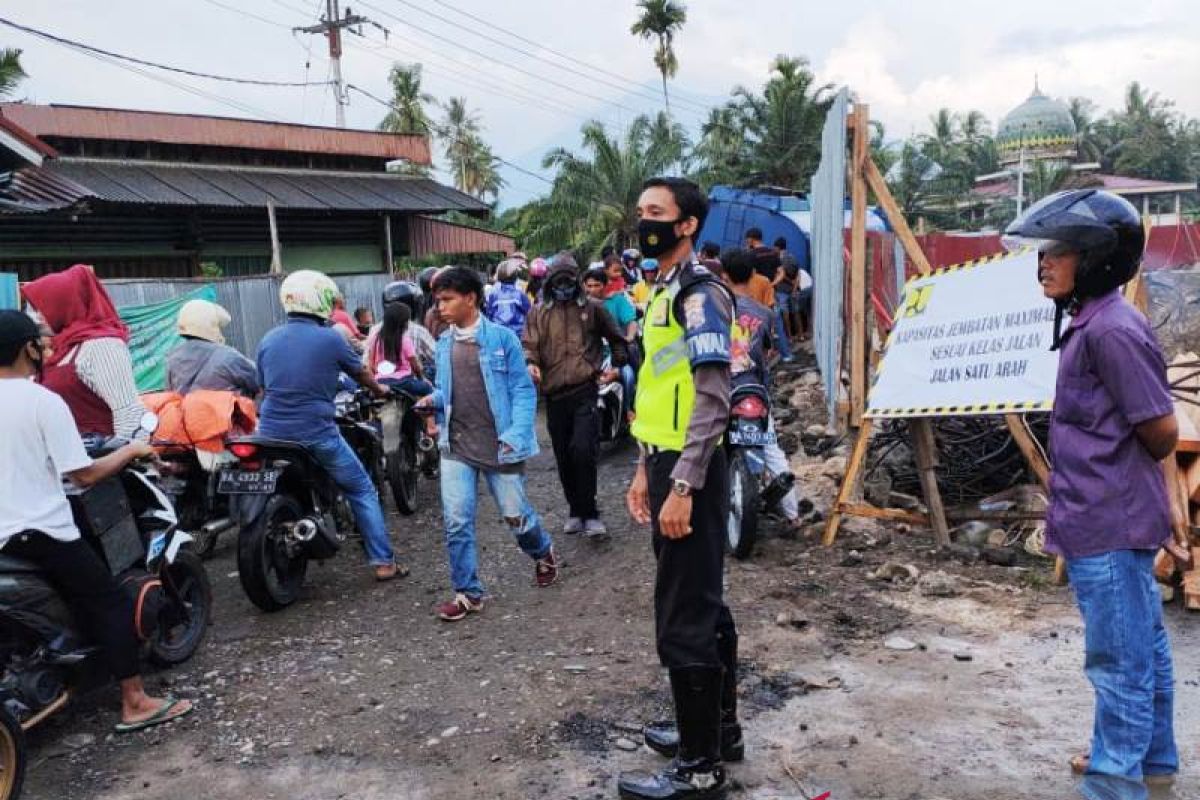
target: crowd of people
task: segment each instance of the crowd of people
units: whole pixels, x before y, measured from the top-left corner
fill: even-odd
[[[191,300],[178,313],[181,342],[167,358],[167,388],[174,392],[221,391],[259,400],[258,433],[307,445],[351,504],[373,577],[382,583],[403,576],[376,485],[335,424],[335,396],[348,379],[384,399],[399,389],[412,397],[441,453],[439,481],[451,595],[435,607],[439,619],[454,623],[485,609],[476,542],[479,483],[485,483],[518,547],[530,558],[535,586],[549,588],[563,576],[553,537],[526,490],[525,464],[540,451],[535,424],[540,395],[562,492],[563,535],[600,540],[612,535],[598,504],[599,392],[619,382],[639,454],[624,501],[629,517],[652,530],[656,648],[670,679],[675,719],[646,726],[645,743],[673,760],[661,772],[621,774],[618,791],[628,799],[722,797],[727,781],[723,765],[745,756],[737,705],[738,632],[723,595],[724,528],[730,508],[724,437],[734,389],[747,384],[766,386],[809,332],[812,279],[780,238],[768,247],[759,228],[747,229],[742,248],[695,242],[707,215],[707,200],[695,184],[675,177],[649,180],[638,199],[638,248],[606,250],[584,270],[570,251],[530,261],[519,252],[499,263],[488,277],[462,265],[432,269],[384,288],[381,321],[366,307],[350,314],[334,280],[308,269],[287,275],[279,293],[287,321],[264,336],[252,360],[223,342],[230,314],[214,302]],[[1146,323],[1116,293],[1136,269],[1143,239],[1137,215],[1127,203],[1102,192],[1068,192],[1032,207],[1009,230],[1037,246],[1043,291],[1074,319],[1054,344],[1063,354],[1052,434],[1055,458],[1046,548],[1065,556],[1086,626],[1087,671],[1098,696],[1092,751],[1074,760],[1089,798],[1144,798],[1142,783],[1172,777],[1179,767],[1173,733],[1170,652],[1150,568],[1154,551],[1170,535],[1159,459],[1172,450],[1177,432],[1161,354]],[[87,632],[101,645],[122,689],[121,731],[168,721],[192,710],[187,700],[150,698],[141,686],[126,597],[73,525],[61,478],[87,487],[151,451],[136,441],[94,461],[85,453],[84,437],[132,437],[143,416],[125,326],[92,269],[79,265],[24,285],[26,312],[0,311],[0,459],[13,479],[0,482],[0,548],[39,564],[73,606]],[[780,505],[787,525],[799,526],[799,499],[793,489]],[[772,473],[788,472],[788,459],[775,444],[764,453]]]

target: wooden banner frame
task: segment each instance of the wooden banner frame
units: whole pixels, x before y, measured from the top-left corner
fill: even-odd
[[[948,518],[936,481],[937,449],[930,417],[908,419],[922,492],[929,514],[878,507],[865,502],[850,502],[859,487],[863,465],[874,426],[874,420],[863,416],[866,407],[868,364],[867,356],[869,333],[866,311],[868,285],[866,273],[866,211],[868,190],[875,195],[906,255],[922,276],[931,273],[932,268],[869,152],[868,141],[869,114],[867,104],[856,104],[847,121],[851,133],[852,151],[850,166],[852,220],[851,225],[849,356],[850,360],[849,423],[857,432],[844,477],[827,521],[822,544],[832,546],[844,516],[853,516],[921,523],[932,529],[937,547],[950,545]],[[1008,430],[1042,487],[1048,489],[1049,465],[1020,414],[1005,414]],[[1056,574],[1062,570],[1060,558]]]

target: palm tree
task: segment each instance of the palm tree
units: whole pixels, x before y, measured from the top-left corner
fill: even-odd
[[[787,188],[802,188],[814,172],[820,159],[821,134],[827,112],[832,102],[833,85],[829,84],[816,85],[816,79],[806,59],[780,56],[772,63],[772,74],[760,96],[741,86],[734,90],[734,101],[746,134],[748,154],[746,174],[748,178]]]
[[[20,64],[20,58],[22,51],[18,49],[0,49],[0,99],[10,96],[22,80],[27,76]]]
[[[717,184],[738,183],[742,177],[742,168],[746,155],[746,139],[744,127],[737,106],[730,104],[721,107],[710,109],[709,116],[701,126],[700,139],[691,155],[698,168],[693,177],[706,189]]]
[[[670,113],[669,97],[667,87],[667,78],[676,76],[678,63],[673,47],[674,36],[687,21],[686,6],[675,0],[638,0],[638,6],[641,10],[641,16],[631,27],[631,33],[645,39],[657,39],[657,45],[653,60],[662,77],[666,113]]]
[[[595,255],[605,243],[622,248],[635,242],[637,227],[636,204],[644,183],[649,178],[662,173],[681,159],[688,145],[682,127],[671,122],[664,112],[653,119],[643,116],[636,118],[622,138],[610,135],[602,123],[591,121],[582,127],[583,153],[576,153],[560,147],[550,151],[542,162],[545,168],[558,170],[549,197],[530,204],[517,223],[523,228],[523,244],[533,249],[550,250],[567,246]]]
[[[480,127],[478,116],[468,109],[466,99],[461,97],[451,97],[444,107],[445,115],[441,128],[438,132],[443,140],[445,157],[449,162],[455,186],[461,191],[468,191],[467,185],[474,183],[467,174],[480,162],[479,148],[484,144],[479,137]]]
[[[392,66],[389,75],[389,82],[392,88],[391,109],[378,126],[379,130],[392,133],[428,135],[431,129],[430,120],[425,109],[426,104],[436,103],[432,95],[422,91],[422,68],[420,64],[405,65],[397,63]]]

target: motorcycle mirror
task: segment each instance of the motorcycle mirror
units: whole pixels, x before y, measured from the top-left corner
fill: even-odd
[[[391,361],[383,360],[377,366],[377,372],[382,375],[393,375],[397,370],[397,366]]]
[[[139,429],[147,434],[152,434],[157,430],[160,421],[158,415],[151,411],[147,411],[140,417]]]

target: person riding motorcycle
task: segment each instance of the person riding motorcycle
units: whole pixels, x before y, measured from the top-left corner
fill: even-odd
[[[139,669],[139,644],[130,620],[134,617],[131,597],[123,591],[96,552],[81,538],[60,478],[64,477],[84,489],[121,472],[131,461],[151,455],[153,451],[145,442],[132,442],[94,461],[87,454],[64,399],[31,379],[42,372],[44,355],[38,326],[26,315],[13,309],[0,311],[0,404],[6,411],[0,418],[0,462],[6,466],[6,479],[0,482],[0,553],[33,562],[68,603],[85,635],[100,645],[110,672],[119,682],[121,693],[121,722],[115,727],[118,733],[138,730],[179,718],[193,709],[190,701],[152,697],[146,693]]]
[[[622,252],[620,256],[624,274],[625,281],[628,286],[632,286],[640,281],[642,277],[640,270],[640,266],[642,261],[642,254],[637,248],[628,248]]]
[[[195,389],[230,391],[248,397],[256,397],[260,389],[256,368],[252,362],[232,347],[226,345],[222,329],[232,321],[228,311],[218,304],[202,299],[190,300],[182,306],[178,315],[177,329],[183,341],[170,352],[167,358],[167,389],[184,395]]]
[[[519,338],[523,333],[527,317],[532,309],[532,305],[527,295],[516,284],[524,265],[523,261],[511,258],[499,263],[496,272],[496,286],[485,302],[484,313],[489,320],[512,330]]]
[[[357,455],[340,434],[336,422],[335,398],[339,390],[339,376],[344,373],[379,397],[386,397],[391,393],[374,379],[357,354],[340,334],[328,327],[338,289],[332,280],[318,271],[302,270],[287,275],[280,287],[280,300],[288,317],[286,323],[268,332],[259,345],[257,363],[264,394],[259,422],[260,436],[305,444],[342,490],[350,504],[377,580],[386,581],[409,572],[396,562],[377,489]]]
[[[409,308],[410,316],[406,333],[412,340],[423,369],[432,382],[434,374],[435,364],[436,338],[422,323],[423,316],[426,307],[425,298],[418,284],[406,281],[392,281],[383,288],[382,300],[385,316],[388,307],[394,304],[404,304]],[[368,363],[370,354],[374,349],[377,338],[383,327],[382,320],[370,330],[365,343],[364,364]]]

